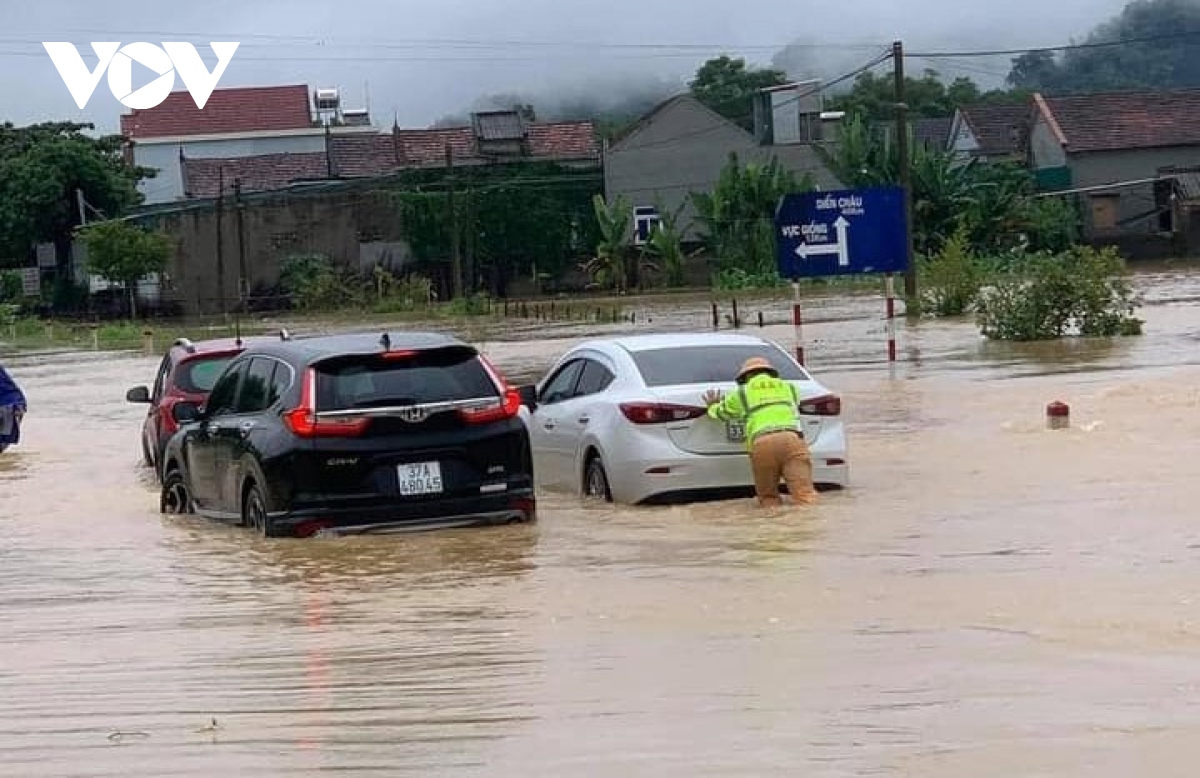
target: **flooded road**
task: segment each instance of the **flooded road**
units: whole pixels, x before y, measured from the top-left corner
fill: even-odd
[[[1114,343],[1009,345],[983,344],[972,325],[945,321],[900,328],[900,365],[886,368],[881,301],[872,298],[813,301],[808,350],[817,377],[842,394],[849,425],[852,487],[791,518],[764,518],[746,501],[660,509],[585,508],[569,498],[544,496],[539,526],[382,538],[271,542],[208,521],[159,517],[156,492],[137,465],[140,408],[122,402],[127,387],[150,381],[156,360],[136,355],[29,356],[5,360],[32,400],[23,444],[0,459],[0,776],[416,775],[477,776],[858,776],[1192,775],[1200,746],[1200,517],[1195,455],[1200,434],[1200,275],[1163,271],[1145,276],[1147,335]],[[558,341],[485,342],[485,351],[513,377],[532,377],[579,337],[578,326]],[[662,314],[640,329],[704,326],[705,305]],[[1072,430],[1045,432],[1043,406],[1055,398],[1071,403]],[[790,348],[790,326],[761,330]]]

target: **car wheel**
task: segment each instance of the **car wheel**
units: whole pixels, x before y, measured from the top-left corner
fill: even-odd
[[[164,514],[184,515],[193,513],[193,505],[189,489],[179,469],[171,469],[163,480],[160,496],[160,512]]]
[[[242,524],[263,537],[276,537],[276,531],[266,509],[266,504],[261,491],[257,484],[251,483],[246,489],[243,502],[242,519]]]
[[[584,484],[584,497],[591,499],[597,499],[612,503],[612,497],[606,472],[601,459],[598,455],[593,455],[589,460],[585,469]]]

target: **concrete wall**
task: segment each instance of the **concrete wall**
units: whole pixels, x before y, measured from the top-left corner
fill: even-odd
[[[660,205],[669,214],[680,208],[680,224],[687,239],[697,239],[698,233],[690,193],[711,191],[733,152],[742,163],[767,161],[774,153],[785,166],[799,173],[812,172],[819,186],[836,187],[839,183],[824,167],[811,147],[799,143],[769,147],[759,146],[751,135],[707,109],[691,98],[681,98],[671,102],[649,117],[638,129],[608,150],[605,156],[605,192],[609,200],[623,194],[634,207]]]
[[[366,243],[368,256],[381,243],[391,244],[392,271],[411,256],[404,250],[402,229],[397,212],[385,194],[347,193],[316,196],[291,196],[247,203],[244,210],[245,260],[247,286],[251,291],[272,289],[278,284],[281,265],[291,255],[319,253],[350,269],[360,269]],[[217,258],[217,212],[211,207],[191,209],[157,218],[157,225],[176,239],[176,252],[168,267],[164,297],[178,300],[186,314],[219,313],[222,296],[231,311],[238,297],[239,251],[236,211],[228,205],[221,214],[221,263]]]
[[[1069,161],[1073,179],[1072,186],[1082,188],[1155,177],[1161,168],[1174,165],[1183,166],[1200,164],[1200,146],[1073,154]],[[1118,196],[1118,220],[1131,219],[1155,208],[1154,185],[1150,183],[1111,190]],[[1118,231],[1126,235],[1144,235],[1156,233],[1159,229],[1157,217],[1153,217],[1126,224]],[[1089,195],[1083,194],[1083,204],[1085,235],[1090,239],[1099,238],[1103,235],[1092,226]]]
[[[138,187],[146,197],[145,204],[150,205],[176,201],[184,197],[184,193],[179,158],[181,147],[184,154],[191,158],[226,158],[278,153],[324,152],[325,140],[323,133],[314,134],[251,138],[235,137],[218,139],[190,140],[179,143],[134,143],[133,150],[135,164],[159,170],[157,177],[142,181]]]
[[[1055,134],[1043,116],[1039,115],[1032,126],[1030,134],[1030,143],[1031,165],[1032,169],[1056,168],[1065,166],[1067,162],[1067,157]]]

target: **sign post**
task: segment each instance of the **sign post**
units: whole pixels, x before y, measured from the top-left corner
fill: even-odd
[[[888,357],[889,362],[896,362],[896,337],[894,304],[895,300],[895,288],[894,277],[892,273],[887,273],[885,277],[886,322]]]
[[[816,191],[785,195],[781,200],[775,215],[778,271],[781,277],[792,279],[794,296],[793,311],[797,359],[803,364],[799,279],[832,276],[885,274],[886,312],[889,362],[896,359],[894,312],[894,274],[906,272],[908,265],[908,241],[903,187],[887,186],[854,190]]]

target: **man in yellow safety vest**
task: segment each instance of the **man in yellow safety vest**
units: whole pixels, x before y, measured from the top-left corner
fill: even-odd
[[[756,494],[760,505],[769,508],[782,506],[779,483],[782,476],[794,503],[807,505],[815,503],[817,495],[813,485],[811,455],[800,428],[798,392],[794,385],[781,379],[776,369],[765,358],[751,358],[744,363],[736,379],[739,385],[737,391],[723,397],[719,391],[709,390],[703,396],[709,417],[722,421],[743,421],[745,426],[745,438],[754,478]]]

